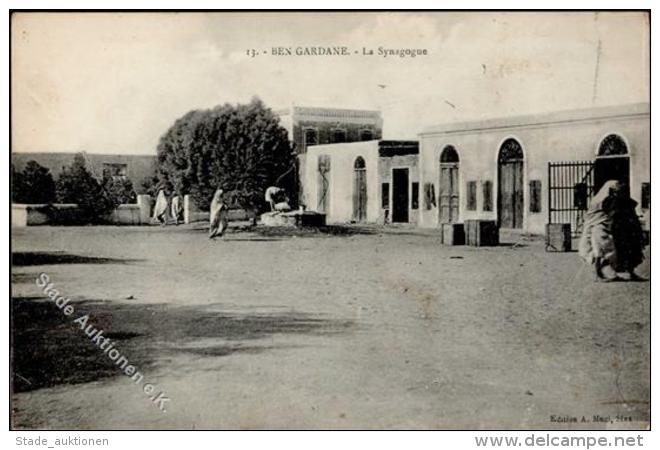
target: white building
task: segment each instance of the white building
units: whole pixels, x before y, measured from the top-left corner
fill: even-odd
[[[609,179],[618,179],[629,183],[631,196],[638,201],[640,215],[650,208],[650,104],[632,104],[619,106],[566,111],[546,114],[438,125],[424,130],[420,135],[419,169],[422,196],[420,200],[419,225],[425,227],[437,227],[442,223],[462,222],[467,219],[495,220],[503,228],[520,229],[527,232],[543,234],[546,223],[571,223],[573,232],[577,233],[590,197]]]

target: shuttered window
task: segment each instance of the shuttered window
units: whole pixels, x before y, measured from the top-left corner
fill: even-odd
[[[487,180],[482,182],[482,198],[483,196],[482,209],[484,211],[493,211],[493,198],[492,194],[493,190],[492,185],[492,181]]]
[[[381,197],[382,201],[381,205],[382,209],[389,209],[389,183],[382,183],[381,186]]]
[[[541,180],[530,180],[529,186],[530,198],[529,208],[530,213],[538,213],[542,211],[541,202]]]
[[[467,202],[466,209],[470,211],[475,211],[477,208],[477,185],[476,181],[467,181]]]
[[[424,206],[426,210],[429,210],[436,206],[436,202],[434,184],[432,183],[424,183]]]
[[[412,185],[412,194],[411,205],[411,209],[416,210],[419,208],[419,183],[417,182],[413,182]]]

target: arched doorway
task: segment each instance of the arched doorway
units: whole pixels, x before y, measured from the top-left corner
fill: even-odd
[[[594,164],[594,193],[597,193],[604,183],[609,180],[617,180],[624,183],[629,187],[630,173],[630,160],[627,146],[624,140],[619,136],[615,134],[610,134],[603,139],[599,146],[598,155]]]
[[[453,223],[459,221],[459,188],[458,179],[459,155],[453,146],[447,145],[443,150],[440,156],[439,204],[438,202],[439,212],[439,223]]]
[[[357,222],[362,222],[366,220],[367,216],[367,192],[366,167],[364,159],[360,156],[356,158],[354,165],[354,177],[353,200],[353,219]]]
[[[505,228],[522,228],[523,224],[523,192],[524,186],[523,167],[524,157],[522,147],[515,139],[509,138],[503,142],[500,148],[498,158],[498,222],[500,227]]]

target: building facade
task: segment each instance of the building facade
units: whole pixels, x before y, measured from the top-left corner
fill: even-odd
[[[305,154],[309,146],[349,142],[368,141],[381,139],[382,135],[383,120],[380,111],[293,106],[275,112],[280,118],[282,126],[288,131],[290,140],[294,146],[294,150],[299,154]]]
[[[423,195],[418,224],[424,227],[437,227],[444,223],[462,222],[467,219],[495,220],[501,228],[519,229],[526,232],[543,234],[547,223],[570,223],[574,233],[578,232],[590,199],[609,178],[627,182],[632,197],[639,203],[639,214],[645,214],[650,207],[650,108],[648,104],[632,104],[619,106],[566,111],[548,114],[440,125],[424,130],[420,135],[420,179]]]
[[[419,203],[419,185],[418,162],[419,144],[415,141],[367,141],[313,146],[308,148],[303,168],[303,196],[307,209],[325,213],[327,223],[416,223],[418,219]]]
[[[306,155],[308,148],[319,145],[369,141],[381,139],[382,135],[383,120],[380,111],[332,108],[293,106],[275,111],[280,119],[280,124],[287,130],[290,142],[297,157],[297,167],[295,179],[281,182],[299,193],[293,203],[303,204],[306,202],[303,195],[304,171],[306,164]]]

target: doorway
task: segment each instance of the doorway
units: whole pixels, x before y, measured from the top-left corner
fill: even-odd
[[[394,168],[392,171],[392,187],[393,191],[392,200],[392,223],[407,223],[409,220],[409,170],[406,168]]]
[[[602,187],[604,183],[610,180],[617,180],[623,183],[629,190],[630,174],[630,160],[627,145],[621,137],[615,134],[611,134],[604,138],[599,147],[598,154],[594,164],[594,195]]]
[[[514,139],[507,139],[500,148],[498,159],[498,222],[500,227],[519,229],[523,227],[523,194],[524,184],[523,169],[524,157],[522,148],[518,142]]]
[[[367,215],[367,192],[366,169],[365,162],[362,157],[357,157],[354,164],[354,178],[353,201],[353,219],[357,222],[362,222],[366,221]]]
[[[458,154],[454,147],[449,144],[442,152],[440,158],[439,209],[439,224],[459,222],[459,187],[458,180],[459,158]]]

